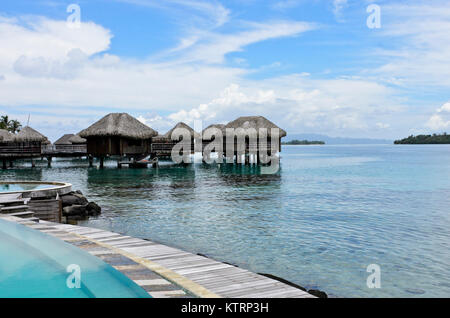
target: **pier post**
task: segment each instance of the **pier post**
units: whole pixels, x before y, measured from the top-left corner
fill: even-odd
[[[10,160],[9,165],[10,168],[13,168],[13,160]]]
[[[48,168],[51,168],[52,164],[52,157],[50,156],[48,157],[47,158],[47,164]]]
[[[34,158],[33,160],[32,158],[31,163],[32,168],[35,168],[36,166]]]
[[[122,168],[122,165],[120,159],[117,161],[117,168],[120,169]]]
[[[104,166],[104,157],[100,157],[100,168],[103,168]]]
[[[6,159],[3,159],[2,161],[3,165],[2,163],[2,169],[5,170],[7,169],[7,164]]]
[[[92,156],[88,156],[89,163],[89,167],[93,167],[93,157]]]

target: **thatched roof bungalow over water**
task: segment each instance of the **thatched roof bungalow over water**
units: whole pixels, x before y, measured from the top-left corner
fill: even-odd
[[[73,134],[65,134],[53,143],[55,146],[62,145],[69,145],[73,144],[68,140],[71,138],[76,135]]]
[[[42,147],[51,143],[44,135],[43,135],[29,126],[25,126],[19,133],[15,135],[3,130],[0,131],[0,157],[3,158],[3,168],[6,168],[6,160],[10,160],[11,162],[16,159],[25,158],[31,158],[40,157],[42,153]],[[33,165],[34,167],[34,160]]]
[[[164,135],[159,135],[152,140],[152,152],[155,156],[162,157],[170,157],[173,147],[181,140],[184,133],[189,133],[191,140],[191,154],[194,154],[194,141],[196,137],[200,137],[198,133],[194,131],[191,127],[186,124],[182,122],[179,122],[171,129]]]
[[[260,152],[266,152],[269,156],[281,151],[281,138],[287,135],[286,131],[282,129],[269,120],[262,116],[242,116],[228,123],[223,129],[224,139],[224,152],[226,152],[227,147],[233,147],[235,155],[239,152],[247,154],[251,152],[256,153],[258,157],[257,161],[259,162],[259,156]],[[234,129],[233,137],[227,136],[227,131],[228,127]],[[256,133],[256,143],[250,143],[250,136],[254,136]],[[278,145],[275,152],[274,150],[275,144],[271,145],[276,141],[272,138],[277,138]],[[238,139],[245,140],[245,143],[238,143]],[[276,130],[276,135],[272,135],[272,129]],[[248,156],[246,156],[246,160],[248,160]]]
[[[101,158],[101,163],[103,157],[111,155],[126,156],[138,159],[151,153],[151,148],[152,138],[158,135],[156,131],[142,123],[135,118],[126,113],[112,113],[107,115],[86,129],[82,130],[78,135],[87,140],[87,151],[90,155]]]
[[[73,154],[86,154],[87,150],[86,139],[82,138],[77,135],[73,134],[65,134],[56,141],[54,143],[54,152],[68,155]]]

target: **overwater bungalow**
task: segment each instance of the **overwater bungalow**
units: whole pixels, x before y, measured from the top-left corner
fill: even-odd
[[[36,151],[36,156],[40,156],[47,147],[51,146],[51,142],[49,141],[47,137],[42,134],[29,126],[24,126],[20,131],[15,137],[14,140],[15,142],[23,145],[23,149],[30,149],[34,147],[40,148],[39,152]]]
[[[134,160],[139,160],[145,157],[151,153],[152,138],[158,135],[156,131],[142,123],[135,118],[126,113],[112,113],[107,115],[86,129],[82,130],[78,135],[87,140],[87,153],[92,156],[99,158],[101,168],[103,164],[104,157],[111,156],[117,156],[131,158]]]
[[[171,157],[171,153],[174,146],[182,140],[182,136],[184,133],[188,133],[191,139],[190,142],[190,154],[194,154],[195,151],[194,146],[195,138],[200,136],[189,126],[183,122],[179,122],[171,129],[167,133],[163,135],[159,135],[152,140],[152,154],[158,158],[165,157]]]
[[[17,135],[12,134],[4,130],[1,130],[0,135],[0,156],[3,162],[3,168],[6,168],[6,161],[9,160],[11,167],[13,160],[24,158],[31,158],[40,157],[42,153],[42,148],[51,143],[50,141],[43,135],[29,126],[25,126]],[[32,165],[34,166],[34,161],[32,161]]]
[[[202,141],[206,143],[215,140],[215,136],[219,133],[219,131],[223,134],[225,126],[224,124],[212,124],[205,128],[202,132]]]
[[[86,139],[79,136],[80,135],[75,135],[73,136],[69,139],[69,142],[73,143],[71,144],[73,145],[85,145],[87,144],[87,140]]]
[[[54,142],[53,147],[53,152],[63,154],[65,153],[69,154],[86,154],[87,150],[87,140],[77,135],[73,134],[65,134],[56,141]]]
[[[220,148],[223,147],[224,137],[223,139],[225,124],[212,124],[205,128],[202,132],[202,143],[203,161],[208,162],[211,153],[217,153],[220,158],[223,159],[223,149]]]
[[[239,163],[242,159],[241,156],[245,156],[245,163],[249,163],[250,158],[253,157],[253,160],[257,163],[261,162],[260,154],[263,153],[272,156],[281,151],[281,139],[288,134],[282,129],[269,120],[262,116],[243,116],[232,121],[225,125],[224,130],[224,145],[223,149],[225,156],[229,156],[226,153],[228,149],[233,149],[233,157],[234,155]],[[228,128],[234,129],[233,134],[228,135]],[[273,139],[272,138],[277,138],[277,145]],[[272,129],[276,129],[275,133]]]

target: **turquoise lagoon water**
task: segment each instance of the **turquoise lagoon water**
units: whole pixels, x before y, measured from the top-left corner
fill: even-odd
[[[340,146],[326,145],[322,146],[283,146],[280,172],[275,175],[261,175],[256,167],[192,165],[186,168],[164,166],[159,169],[116,169],[113,161],[103,170],[88,168],[86,161],[63,159],[55,161],[51,170],[44,166],[31,170],[27,162],[15,169],[1,172],[1,179],[51,180],[71,183],[103,208],[103,214],[82,224],[153,240],[235,264],[253,271],[273,274],[309,288],[319,288],[336,297],[450,297],[450,145],[364,145]],[[378,264],[381,270],[381,289],[371,289],[366,286],[368,264]]]
[[[149,297],[145,291],[124,275],[90,254],[52,237],[27,227],[0,219],[0,298],[20,297],[33,298],[37,297],[42,298],[52,297],[61,298],[72,298],[99,297],[103,298],[118,297]],[[74,271],[70,267],[67,273],[67,267],[73,264],[79,266],[80,272],[80,288],[69,288],[66,280],[73,281],[70,276]]]

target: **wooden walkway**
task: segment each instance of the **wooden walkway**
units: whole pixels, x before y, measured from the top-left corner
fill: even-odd
[[[146,267],[167,280],[179,286],[187,292],[197,297],[256,298],[315,298],[314,296],[306,292],[278,281],[249,271],[238,267],[216,261],[209,258],[197,255],[146,240],[136,238],[98,229],[78,226],[42,221],[38,224],[29,222],[26,225],[43,231],[47,233],[63,231],[67,235],[74,235],[81,239],[89,241],[93,244],[106,248],[115,253],[125,256],[137,263]]]

